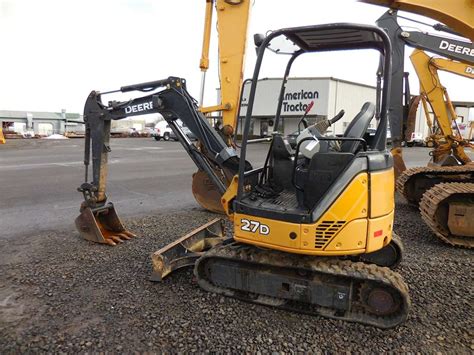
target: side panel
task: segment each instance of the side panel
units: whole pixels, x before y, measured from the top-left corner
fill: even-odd
[[[392,235],[393,224],[394,216],[393,210],[390,214],[377,218],[369,219],[369,226],[367,236],[367,252],[372,252],[380,249],[386,245],[391,241]]]
[[[236,213],[234,217],[234,238],[238,241],[293,253],[313,255],[337,255],[356,254],[365,252],[365,242],[367,234],[367,224],[369,195],[368,190],[368,173],[360,173],[352,181],[343,192],[317,222],[309,225],[286,222]],[[331,241],[337,237],[337,241],[333,245]]]
[[[367,226],[368,224],[367,219],[358,219],[350,222],[338,233],[324,249],[327,252],[337,252],[342,250],[347,251],[352,250],[356,253],[364,252],[366,245]]]
[[[393,212],[395,206],[394,195],[395,187],[394,170],[393,168],[383,171],[370,173],[370,218],[374,218],[386,215]]]

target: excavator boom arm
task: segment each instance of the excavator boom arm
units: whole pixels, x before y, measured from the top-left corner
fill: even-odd
[[[358,0],[365,3],[374,4],[410,12],[432,18],[442,22],[453,30],[474,41],[474,0],[451,0],[447,1],[443,0]]]
[[[201,71],[206,72],[209,66],[209,51],[211,31],[212,13],[212,5],[215,3],[217,18],[219,61],[220,87],[221,91],[221,102],[216,106],[200,108],[203,113],[222,111],[222,116],[223,124],[231,127],[235,129],[240,98],[241,87],[243,78],[243,71],[247,36],[250,13],[250,0],[206,0],[206,10],[202,54],[200,62]],[[204,78],[201,88],[201,97],[203,96],[204,84]]]
[[[184,79],[175,77],[153,82],[121,87],[120,91],[125,92],[134,90],[147,91],[166,86],[164,90],[123,102],[111,101],[106,105],[102,103],[102,95],[96,91],[92,91],[85,104],[84,115],[86,123],[86,141],[84,162],[87,168],[92,152],[92,184],[89,189],[91,193],[87,195],[95,197],[86,201],[95,208],[97,204],[104,204],[106,200],[107,157],[110,150],[109,142],[111,121],[144,114],[161,113],[199,169],[206,172],[222,193],[226,190],[225,186],[213,170],[213,166],[229,169],[234,172],[238,164],[237,153],[226,145],[223,139],[209,124],[204,116],[198,111],[195,101],[186,90]],[[178,123],[179,118],[195,135],[202,144],[202,149],[198,150],[189,140]]]

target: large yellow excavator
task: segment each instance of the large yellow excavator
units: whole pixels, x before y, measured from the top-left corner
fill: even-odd
[[[423,51],[416,49],[410,57],[420,82],[421,95],[426,112],[429,105],[434,115],[434,120],[437,129],[429,137],[435,148],[430,152],[431,160],[428,167],[422,167],[409,169],[402,173],[397,182],[397,188],[406,198],[409,202],[414,204],[419,203],[422,218],[440,239],[448,244],[467,247],[474,247],[474,164],[466,153],[466,149],[473,149],[474,145],[462,137],[456,122],[457,116],[446,89],[442,85],[437,74],[438,70],[445,70],[474,80],[474,60],[469,64],[442,58],[432,58]]]
[[[428,225],[440,239],[452,245],[470,247],[474,246],[474,223],[472,217],[474,210],[474,168],[464,149],[470,145],[453,132],[452,126],[456,117],[445,90],[439,80],[436,63],[446,66],[446,62],[430,58],[424,51],[429,51],[452,60],[450,68],[457,67],[463,68],[466,72],[464,76],[472,78],[470,72],[474,64],[474,48],[471,41],[457,37],[443,37],[417,31],[406,31],[400,27],[397,20],[398,14],[396,10],[388,10],[377,22],[378,26],[385,29],[389,35],[394,49],[392,80],[392,95],[390,125],[392,132],[393,152],[397,179],[397,189],[411,204],[420,205],[421,215]],[[405,90],[405,104],[402,103],[405,74],[403,70],[405,45],[416,48],[411,58],[421,84],[421,90],[424,94],[422,102],[429,102],[442,136],[438,138],[438,146],[431,152],[432,158],[429,166],[406,169],[402,156],[401,143],[410,130],[411,123],[409,119],[416,110],[410,108],[409,90]],[[449,7],[446,11],[449,16],[449,26],[465,31],[464,36],[473,35],[469,29],[474,23],[474,8],[467,1],[453,1],[448,4],[432,4]],[[436,29],[455,34],[453,30],[442,25],[434,25]],[[464,25],[455,25],[457,16]]]
[[[425,79],[433,80],[432,84],[441,87],[444,96],[444,100],[449,113],[453,120],[457,117],[454,106],[449,96],[447,89],[442,85],[437,72],[440,71],[446,71],[463,77],[470,78],[474,77],[473,67],[468,64],[459,62],[444,58],[436,57],[430,57],[425,54],[421,56],[422,62],[429,64],[424,66],[424,68],[429,68],[430,75],[425,75]],[[437,127],[437,122],[432,120],[430,112],[434,112],[428,96],[431,92],[423,92],[423,85],[419,85],[421,90],[419,97],[416,97],[415,100],[421,101],[424,112],[425,119],[429,130],[429,136],[424,140],[427,147],[432,148],[436,146],[442,147],[445,142],[441,127]],[[455,138],[461,146],[471,147],[470,142],[472,135],[468,133],[465,139],[462,135],[456,121],[453,122],[457,129],[453,131]],[[438,155],[438,161],[442,160],[443,154],[441,149],[440,155],[433,152],[433,156]],[[407,130],[406,135],[410,134],[414,129],[414,125],[409,123],[411,130]],[[461,156],[459,160],[468,163],[470,160]],[[412,109],[412,114],[418,109],[418,105]],[[408,120],[410,121],[412,117],[409,115]],[[421,68],[425,73],[426,69]],[[420,50],[415,50],[414,53]]]
[[[447,90],[442,84],[437,71],[444,71],[452,73],[465,78],[474,79],[474,64],[470,64],[445,58],[435,57],[430,56],[420,49],[415,49],[410,56],[411,61],[414,67],[420,82],[420,97],[424,110],[425,116],[431,135],[427,138],[435,149],[430,154],[432,158],[431,164],[444,166],[451,165],[465,165],[471,163],[471,160],[464,149],[474,147],[469,141],[463,137],[456,122],[457,116],[456,112]],[[434,116],[435,127],[431,118],[428,112],[432,112]],[[409,122],[407,126],[412,126]],[[406,132],[407,135],[412,132]]]
[[[251,8],[251,0],[206,0],[205,20],[202,51],[200,66],[202,73],[200,101],[202,106],[204,99],[206,72],[209,67],[209,51],[212,34],[212,20],[214,11],[217,16],[218,48],[221,101],[218,105],[207,107],[201,107],[200,111],[206,114],[221,112],[223,126],[220,131],[228,146],[231,146],[234,132],[236,125],[241,92],[247,35]],[[224,213],[220,202],[221,196],[217,187],[203,170],[199,170],[193,175],[192,188],[193,194],[197,202],[206,209],[215,212]],[[230,183],[232,176],[227,170],[218,172],[226,186]]]

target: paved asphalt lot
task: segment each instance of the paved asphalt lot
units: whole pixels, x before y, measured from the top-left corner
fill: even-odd
[[[0,146],[0,212],[1,228],[0,239],[46,231],[72,227],[82,201],[82,194],[76,190],[84,180],[83,153],[83,139],[71,139],[69,140],[9,140],[6,145]],[[118,138],[111,141],[112,151],[109,156],[108,198],[115,204],[117,211],[121,217],[133,217],[189,208],[201,208],[195,201],[191,191],[191,178],[196,169],[192,161],[178,142],[158,142],[151,138]],[[263,163],[266,146],[252,145],[249,152],[251,160]]]
[[[84,181],[83,154],[83,142],[80,138],[68,140],[9,140],[6,145],[0,146],[0,208],[1,230],[0,239],[10,238],[19,235],[32,235],[41,232],[73,227],[74,220],[78,213],[82,195],[75,189]],[[121,139],[112,139],[112,151],[109,157],[110,166],[108,184],[108,199],[114,203],[121,217],[135,217],[176,210],[200,208],[193,198],[191,191],[191,177],[196,168],[179,143],[175,142],[158,142],[151,138],[139,138]],[[404,154],[408,166],[425,165],[428,159],[428,148],[406,148]],[[256,167],[263,163],[268,144],[255,144],[250,146],[250,159]]]

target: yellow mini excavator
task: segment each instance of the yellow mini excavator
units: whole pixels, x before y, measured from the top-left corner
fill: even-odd
[[[398,15],[396,10],[388,10],[376,23],[387,32],[394,48],[391,90],[390,124],[397,179],[396,187],[409,203],[419,207],[423,219],[438,237],[448,244],[466,247],[474,247],[474,166],[465,150],[471,146],[467,141],[453,131],[456,115],[446,90],[441,84],[437,71],[442,70],[450,71],[468,78],[473,78],[474,56],[474,45],[468,40],[453,36],[445,37],[417,31],[407,31],[400,27],[397,20]],[[404,57],[405,45],[416,48],[410,58],[415,68],[420,83],[422,102],[428,112],[428,105],[434,113],[434,118],[440,134],[432,137],[437,139],[435,148],[431,153],[432,158],[429,166],[406,169],[401,152],[401,141],[411,134],[418,101],[411,102],[406,76],[404,72]],[[461,18],[467,13],[472,15],[464,18],[465,22],[472,26],[474,22],[474,8],[465,2],[454,1],[450,10],[450,24],[455,25],[455,14]],[[454,34],[453,30],[442,25],[435,25],[433,28]],[[425,54],[425,50],[449,59],[433,58]],[[405,104],[402,103],[405,79]],[[466,36],[473,34],[466,28]],[[465,30],[465,25],[457,27]],[[369,0],[363,2],[379,2]]]
[[[200,171],[206,174],[219,191],[223,208],[233,225],[233,232],[224,233],[222,221],[213,221],[153,254],[153,280],[159,280],[180,267],[192,265],[199,285],[206,290],[265,305],[386,328],[394,327],[406,320],[410,304],[407,286],[400,275],[391,269],[398,265],[402,256],[402,244],[393,233],[394,207],[394,177],[392,156],[386,149],[386,140],[391,74],[391,46],[389,37],[382,29],[372,26],[342,23],[281,29],[270,33],[267,37],[256,37],[258,56],[252,80],[244,126],[240,156],[210,124],[186,89],[186,80],[177,77],[121,87],[118,91],[147,93],[143,96],[123,102],[104,100],[108,92],[91,91],[85,105],[84,116],[86,124],[85,152],[86,178],[80,189],[84,196],[81,213],[76,222],[77,228],[86,239],[97,241],[105,236],[130,238],[106,196],[107,161],[111,121],[142,114],[161,113]],[[373,71],[383,75],[377,86],[379,101],[365,103],[341,137],[324,135],[324,125],[319,122],[302,130],[294,150],[278,131],[287,80],[296,59],[329,51],[341,52],[361,49],[372,50],[380,55],[380,67]],[[246,159],[249,133],[258,79],[264,56],[270,52],[288,58],[275,115],[275,130],[264,166],[254,169]],[[199,146],[192,143],[177,122],[179,118],[199,139]],[[379,118],[376,135],[367,140],[367,130],[374,117]],[[91,156],[93,166],[91,183],[88,171]],[[233,176],[230,185],[226,186],[226,176]],[[288,50],[280,46],[281,42],[290,45]],[[340,117],[326,121],[326,127]]]

